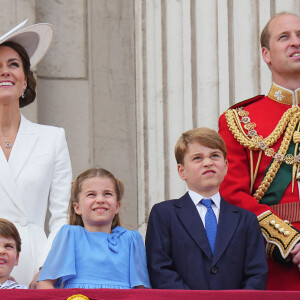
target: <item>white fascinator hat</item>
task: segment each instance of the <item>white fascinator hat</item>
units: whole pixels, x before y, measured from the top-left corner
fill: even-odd
[[[5,34],[0,37],[0,45],[6,42],[10,41],[15,42],[21,45],[26,51],[30,59],[31,67],[35,66],[47,53],[52,43],[54,36],[55,31],[54,26],[48,23],[40,23],[28,26],[29,27],[21,28],[24,26],[28,19],[27,19],[21,23]]]

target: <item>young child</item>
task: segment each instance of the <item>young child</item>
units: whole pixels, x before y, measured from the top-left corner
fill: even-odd
[[[24,285],[21,285],[9,279],[10,274],[14,267],[18,265],[19,256],[21,249],[21,241],[19,233],[17,229],[14,224],[7,220],[0,217],[0,289],[27,289],[28,287]]]
[[[39,275],[37,288],[45,289],[63,286],[65,288],[108,288],[127,289],[141,287],[150,287],[146,263],[145,247],[141,235],[136,231],[130,231],[120,227],[119,213],[120,203],[124,190],[122,182],[106,169],[89,169],[78,176],[72,185],[71,196],[69,207],[69,225],[64,225],[55,237],[52,247]]]
[[[177,168],[180,178],[186,181],[189,191],[179,199],[162,202],[153,206],[149,219],[146,237],[146,250],[150,280],[153,288],[170,289],[265,289],[267,277],[267,263],[263,239],[256,216],[251,212],[229,204],[220,195],[218,191],[227,171],[228,163],[226,159],[227,151],[224,141],[216,131],[208,128],[196,128],[182,134],[175,147],[175,156],[178,164]]]

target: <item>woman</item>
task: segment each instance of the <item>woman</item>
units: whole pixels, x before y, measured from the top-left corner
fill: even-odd
[[[36,24],[0,38],[0,188],[0,217],[8,219],[15,224],[21,236],[22,246],[19,263],[11,275],[20,283],[28,285],[41,266],[51,246],[52,241],[60,227],[67,222],[67,207],[70,196],[71,172],[71,165],[64,130],[60,128],[36,124],[29,121],[20,113],[20,108],[33,102],[36,95],[36,82],[30,67],[36,64],[47,52],[51,44],[54,33],[53,25],[48,24]],[[51,215],[49,222],[49,237],[47,238],[44,227],[48,205]]]

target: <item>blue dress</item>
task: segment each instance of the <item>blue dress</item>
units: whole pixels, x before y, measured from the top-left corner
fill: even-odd
[[[41,270],[38,281],[58,279],[55,287],[58,288],[63,284],[63,288],[105,288],[128,289],[141,285],[151,288],[146,263],[146,259],[144,243],[141,235],[135,230],[131,231],[118,226],[112,230],[111,234],[103,232],[91,232],[80,226],[64,225],[58,233],[54,240],[52,247],[44,264]]]

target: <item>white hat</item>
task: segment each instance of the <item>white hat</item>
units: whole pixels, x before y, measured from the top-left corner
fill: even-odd
[[[48,23],[40,23],[29,26],[25,28],[19,29],[24,26],[28,19],[27,19],[15,27],[7,33],[0,37],[0,44],[9,41],[15,42],[21,45],[26,51],[30,59],[31,67],[35,66],[45,55],[48,51],[52,43],[54,36],[55,31],[54,26]]]

